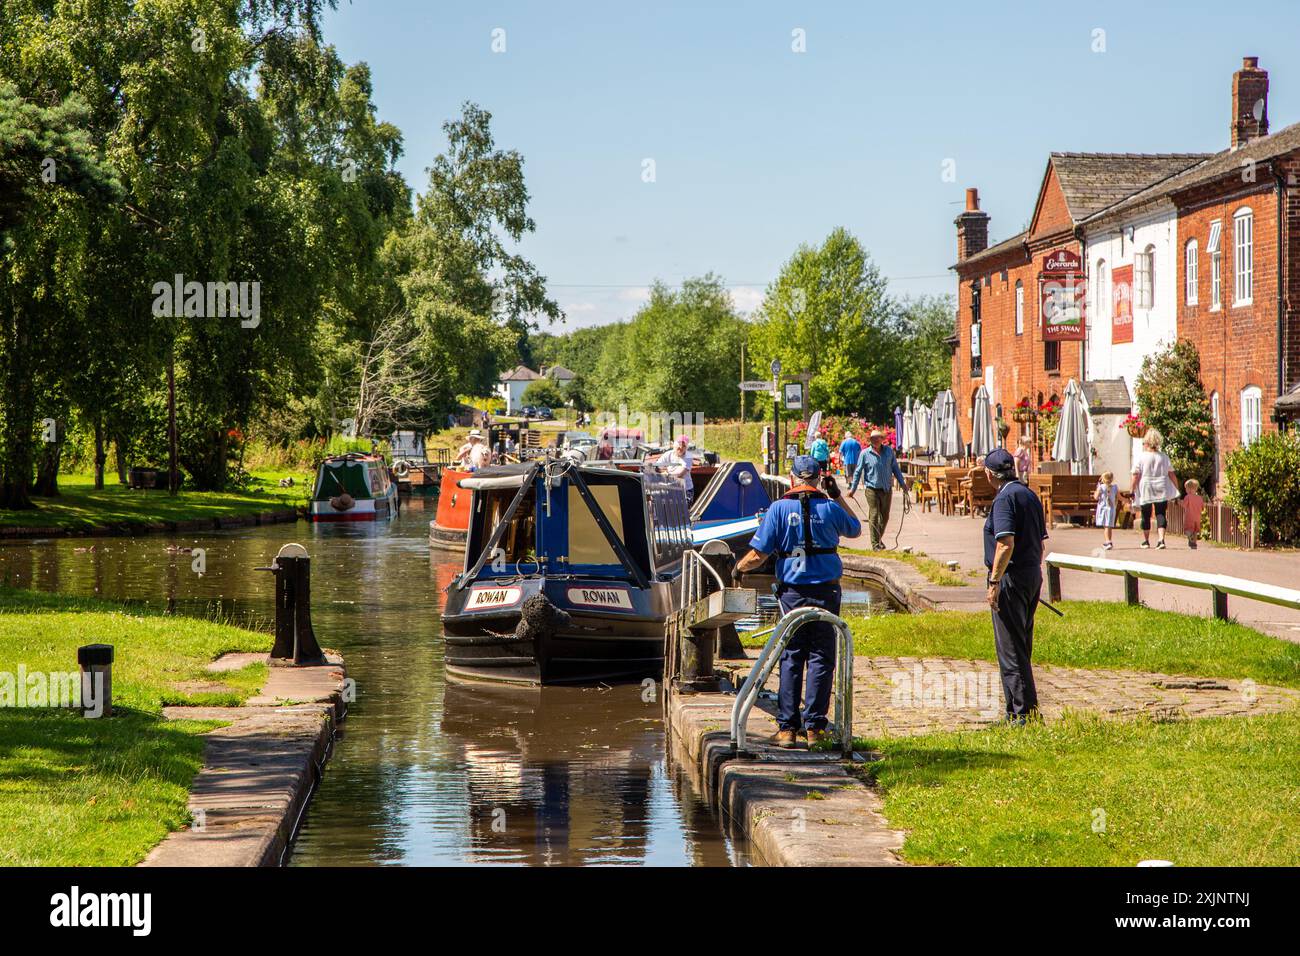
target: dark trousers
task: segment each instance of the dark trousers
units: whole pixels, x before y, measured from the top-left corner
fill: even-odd
[[[780,679],[778,709],[778,722],[780,730],[825,729],[828,723],[827,714],[831,698],[836,655],[836,630],[830,623],[818,622],[803,626],[791,637],[780,659]],[[779,601],[784,614],[801,607],[815,606],[839,615],[841,600],[841,589],[838,581],[818,584],[787,585],[780,588]],[[805,668],[807,672],[806,703],[801,714],[800,704]]]
[[[883,545],[883,538],[888,522],[892,504],[892,488],[882,489],[873,488],[869,486],[865,488],[869,531],[873,548]]]
[[[1017,580],[1007,573],[1001,580],[998,601],[998,609],[992,613],[996,652],[1003,685],[1007,716],[1026,716],[1037,709],[1038,701],[1031,663],[1032,643],[1034,620],[1042,583],[1041,574],[1037,579]]]
[[[845,463],[845,472],[846,478],[851,484],[853,480],[857,462],[853,462],[851,463]]]
[[[1159,501],[1140,505],[1141,525],[1142,530],[1149,531],[1151,527],[1151,518],[1154,511],[1157,528],[1163,529],[1167,527],[1167,501]]]

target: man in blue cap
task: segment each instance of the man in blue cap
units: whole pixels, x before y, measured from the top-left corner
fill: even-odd
[[[840,613],[842,563],[837,551],[841,537],[856,537],[861,531],[860,522],[839,503],[840,490],[832,475],[822,476],[821,464],[809,455],[793,459],[791,490],[769,508],[750,544],[751,549],[736,565],[738,575],[760,568],[771,553],[776,555],[777,596],[784,614],[800,607],[819,607],[836,614]],[[772,740],[782,748],[795,748],[798,737],[806,735],[809,746],[825,738],[836,655],[836,631],[830,623],[818,622],[802,626],[790,639],[780,661],[778,732]],[[806,666],[807,673],[806,704],[800,713],[800,700]]]
[[[994,449],[984,460],[986,475],[997,491],[984,526],[984,557],[987,570],[987,600],[991,609],[996,651],[1004,690],[1007,723],[1021,725],[1037,714],[1038,704],[1031,662],[1034,619],[1042,584],[1043,541],[1047,538],[1044,512],[1037,495],[1017,479],[1015,458],[1003,448]]]

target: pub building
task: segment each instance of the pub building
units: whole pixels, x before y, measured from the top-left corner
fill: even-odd
[[[1218,153],[1051,153],[1028,229],[989,247],[989,219],[974,188],[966,191],[966,209],[956,218],[958,299],[951,379],[964,439],[969,439],[973,395],[984,383],[995,411],[1009,424],[1008,447],[1024,432],[1035,438],[1038,462],[1050,451],[1039,439],[1036,422],[1014,422],[1017,402],[1038,407],[1061,396],[1068,378],[1080,380],[1088,411],[1094,473],[1107,470],[1126,476],[1139,446],[1119,425],[1133,408],[1134,388],[1143,358],[1185,337],[1197,345],[1218,439],[1216,475],[1220,476],[1225,454],[1293,416],[1286,402],[1275,412],[1277,398],[1300,387],[1300,123],[1268,135],[1268,74],[1249,56],[1233,78],[1228,148]]]

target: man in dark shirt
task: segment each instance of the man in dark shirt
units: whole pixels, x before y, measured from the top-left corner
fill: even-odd
[[[1015,459],[1003,449],[996,449],[985,458],[986,475],[997,491],[984,526],[984,556],[988,574],[987,600],[991,608],[996,650],[1004,690],[1007,722],[1020,725],[1037,712],[1038,703],[1031,663],[1034,619],[1042,584],[1043,541],[1047,538],[1044,512],[1037,495],[1016,479]]]

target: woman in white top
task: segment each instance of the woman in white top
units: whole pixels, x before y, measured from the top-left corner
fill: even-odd
[[[1142,439],[1143,451],[1134,462],[1131,488],[1135,505],[1140,508],[1143,539],[1140,547],[1146,549],[1150,547],[1150,533],[1151,517],[1154,512],[1157,528],[1157,549],[1164,549],[1167,523],[1167,511],[1168,501],[1178,496],[1176,475],[1173,474],[1169,458],[1160,450],[1164,438],[1156,428],[1149,428]]]

